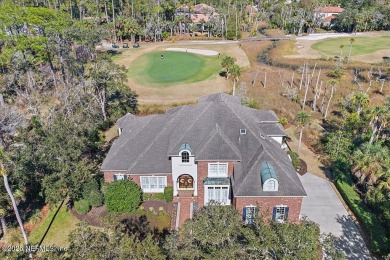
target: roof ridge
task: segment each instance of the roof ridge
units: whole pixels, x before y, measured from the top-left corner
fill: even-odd
[[[193,126],[197,123],[197,121],[208,109],[211,106],[212,102],[206,102],[207,104],[205,108],[201,113],[197,113],[196,116],[190,125],[186,128],[187,130],[182,132],[182,136],[181,134],[180,138],[177,138],[178,141],[174,143],[172,147],[168,147],[168,152],[174,148],[174,147],[179,145],[180,142],[182,142],[182,140],[186,133],[191,130]],[[198,107],[199,103],[194,107],[190,107],[193,109],[197,107]]]

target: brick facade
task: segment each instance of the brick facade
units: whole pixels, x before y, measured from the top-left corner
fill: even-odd
[[[208,164],[216,161],[198,161],[198,178],[197,182],[198,194],[197,199],[198,197],[198,206],[203,208],[204,204],[204,187],[203,182],[206,177],[207,179],[208,173]],[[230,177],[233,173],[233,166],[234,162],[230,161],[217,161],[220,163],[228,163],[228,176]]]
[[[242,217],[243,208],[251,205],[259,207],[259,214],[262,214],[265,218],[272,219],[273,208],[279,205],[286,205],[289,209],[288,217],[288,221],[294,223],[298,223],[299,221],[302,201],[302,197],[237,197],[233,199],[233,204]]]
[[[130,180],[134,181],[137,185],[141,186],[140,179],[141,176],[166,176],[167,178],[167,184],[168,186],[172,186],[173,184],[172,179],[172,175],[170,174],[144,174],[140,175],[128,174],[125,172],[104,172],[104,181],[106,182],[110,182],[114,181],[114,175],[117,174],[123,174],[127,175],[127,179]]]
[[[232,199],[232,203],[241,215],[244,207],[251,205],[259,207],[259,214],[261,214],[267,218],[272,219],[272,209],[278,205],[285,205],[289,207],[288,220],[293,223],[298,223],[300,218],[300,214],[302,201],[302,197],[237,197]],[[203,207],[204,205],[204,191],[205,193],[203,182],[208,175],[208,164],[215,161],[197,161],[198,173],[198,180],[195,181],[198,191],[198,196],[192,196],[193,190],[179,191],[179,196],[174,198],[174,202],[182,202],[183,206],[180,211],[180,227],[183,222],[190,217],[189,213],[189,209],[190,202],[198,203],[198,208]],[[140,176],[167,176],[167,186],[173,186],[172,175],[170,174],[144,174],[140,175],[128,174],[124,172],[104,172],[104,178],[105,182],[110,182],[114,181],[113,174],[126,174],[131,180],[140,185]],[[234,163],[232,160],[228,162],[228,176],[232,176]],[[218,162],[223,163],[223,160]]]

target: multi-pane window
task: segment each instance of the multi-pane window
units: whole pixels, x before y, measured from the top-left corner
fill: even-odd
[[[116,181],[121,180],[126,180],[126,175],[122,174],[115,174],[114,176],[114,180],[118,180]]]
[[[273,220],[277,222],[281,222],[282,223],[286,221],[288,216],[288,207],[284,205],[279,205],[274,208],[273,216]]]
[[[227,163],[209,163],[208,166],[208,176],[211,177],[227,177]]]
[[[266,190],[269,191],[274,191],[276,190],[275,185],[276,187],[275,182],[274,180],[268,180],[267,184],[265,185],[267,185]]]
[[[189,161],[189,153],[187,151],[183,151],[181,154],[182,158],[182,163],[188,163]]]
[[[229,197],[229,187],[227,186],[207,186],[207,191],[206,204],[212,202],[214,202],[222,204],[230,204]]]
[[[244,208],[243,217],[244,220],[246,224],[253,224],[256,218],[257,212],[257,207],[255,206],[248,206]]]
[[[167,180],[166,176],[142,176],[144,177],[140,177],[141,185],[142,190],[148,192],[163,192],[165,187],[167,186]]]

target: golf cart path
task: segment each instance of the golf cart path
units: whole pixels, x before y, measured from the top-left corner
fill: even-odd
[[[308,197],[303,198],[301,215],[319,224],[321,233],[331,233],[339,239],[336,243],[335,247],[346,255],[346,259],[372,259],[359,230],[353,220],[349,215],[338,197],[331,186],[328,180],[322,178],[307,172],[305,175],[299,177],[304,187]]]

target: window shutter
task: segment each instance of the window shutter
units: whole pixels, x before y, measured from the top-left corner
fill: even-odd
[[[277,208],[275,207],[274,206],[273,211],[272,220],[275,221],[276,219],[276,214]]]
[[[285,220],[289,219],[288,218],[289,207],[286,207],[285,210]]]
[[[258,212],[260,210],[256,207],[255,206],[254,213],[254,218],[257,218],[258,216]]]
[[[128,176],[126,175],[124,175],[124,180],[127,180],[128,178]]]
[[[117,175],[115,174],[113,176],[115,182],[117,179]]]
[[[246,220],[246,207],[243,208],[242,220],[245,222]]]

